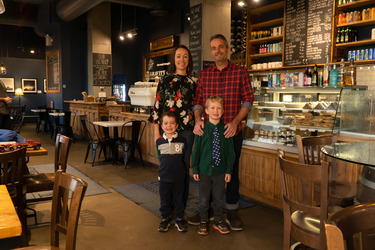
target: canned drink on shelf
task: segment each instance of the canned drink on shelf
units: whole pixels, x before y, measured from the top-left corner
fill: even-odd
[[[349,50],[351,51],[348,51],[348,61],[350,61],[350,59],[351,59],[353,55],[352,56],[353,52],[354,51]]]
[[[369,49],[368,50],[368,59],[370,60],[374,59],[373,56],[373,49],[371,48]]]
[[[364,60],[364,49],[361,49],[360,52],[359,60]]]
[[[370,50],[366,49],[364,51],[364,60],[369,60],[369,53],[368,55],[369,51]]]
[[[355,60],[358,60],[356,61],[360,60],[360,50],[356,50],[356,56],[355,54],[356,58]]]

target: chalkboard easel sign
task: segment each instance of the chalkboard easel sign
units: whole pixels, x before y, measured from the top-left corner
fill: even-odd
[[[59,93],[60,91],[60,71],[59,54],[59,50],[55,50],[46,54],[46,71],[47,89],[47,93]]]
[[[164,50],[152,53],[147,54],[143,56],[143,81],[155,81],[155,77],[160,77],[164,76],[168,74],[171,60],[171,56],[174,50],[175,49],[166,49],[168,50]]]

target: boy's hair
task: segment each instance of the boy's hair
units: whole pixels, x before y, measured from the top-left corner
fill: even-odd
[[[205,104],[205,108],[207,109],[209,105],[213,102],[215,102],[220,103],[223,108],[224,106],[224,99],[222,97],[218,96],[211,96],[206,100]]]
[[[163,123],[163,119],[166,115],[168,117],[172,117],[174,118],[176,123],[179,124],[179,119],[176,113],[172,111],[167,111],[165,112],[161,115],[160,122],[161,125]]]

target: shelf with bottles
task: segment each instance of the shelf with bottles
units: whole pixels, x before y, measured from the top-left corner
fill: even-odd
[[[282,55],[282,51],[278,51],[278,52],[265,53],[255,54],[249,55],[248,58],[255,59],[265,57],[279,56]]]
[[[281,40],[283,40],[283,35],[278,35],[276,36],[271,36],[257,39],[253,39],[248,41],[249,44],[258,44],[266,42]]]
[[[370,39],[368,40],[364,40],[351,42],[343,43],[336,43],[336,47],[341,47],[345,48],[348,47],[361,46],[374,44],[375,46],[375,39]]]
[[[356,8],[373,4],[375,2],[372,0],[363,0],[351,1],[347,1],[347,3],[342,4],[338,3],[341,1],[339,0],[338,1],[337,0],[338,4],[336,7],[338,9],[344,11]]]
[[[336,26],[337,28],[348,27],[354,27],[367,26],[375,24],[375,19],[371,19],[373,20],[364,20],[353,22],[341,24],[339,24]]]
[[[271,20],[263,22],[262,22],[251,24],[251,29],[254,30],[260,30],[258,29],[274,26],[283,25],[284,18],[279,18]]]

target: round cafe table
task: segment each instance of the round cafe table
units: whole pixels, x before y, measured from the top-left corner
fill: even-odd
[[[332,145],[324,146],[321,151],[326,155],[333,158],[353,163],[362,165],[364,166],[361,174],[359,178],[360,183],[359,183],[356,196],[355,203],[374,202],[375,200],[375,142],[364,141],[360,142],[336,143]]]

